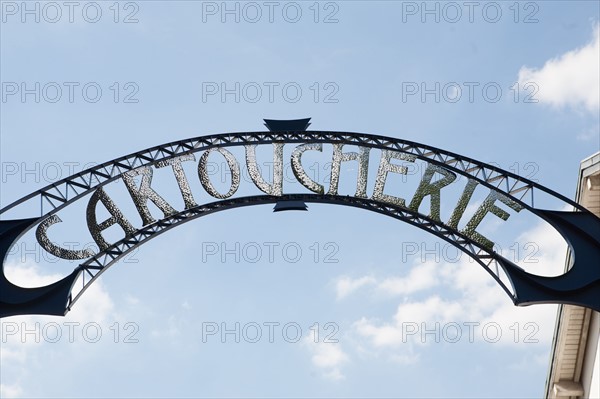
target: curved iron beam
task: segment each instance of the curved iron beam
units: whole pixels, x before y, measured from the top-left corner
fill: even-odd
[[[125,172],[161,161],[213,148],[274,143],[303,143],[344,144],[402,152],[467,177],[492,190],[500,193],[552,224],[561,232],[572,248],[576,246],[583,252],[598,259],[600,255],[600,246],[595,231],[600,224],[600,220],[580,205],[564,196],[534,182],[486,163],[433,147],[405,140],[366,134],[341,132],[280,131],[219,134],[178,141],[157,146],[116,159],[86,170],[47,186],[1,209],[0,215],[17,206],[35,197],[50,204],[51,208],[46,214],[41,207],[41,217],[17,221],[0,221],[0,239],[4,244],[0,248],[0,258],[3,262],[10,245],[30,228],[82,197],[118,178]],[[565,275],[552,278],[544,278],[526,273],[522,269],[496,254],[476,253],[475,257],[481,265],[485,265],[481,259],[489,259],[486,270],[491,262],[497,262],[507,274],[513,287],[524,291],[511,293],[507,285],[500,281],[499,272],[491,273],[516,304],[527,304],[545,301],[580,304],[600,310],[600,299],[593,298],[600,290],[600,267],[594,268],[580,261],[577,269],[573,268]],[[5,278],[3,266],[0,275],[0,317],[12,314],[22,314],[28,305],[32,313],[39,313],[39,306],[33,304],[31,298],[41,298],[53,293],[64,292],[67,286],[69,291],[80,272],[94,270],[92,265],[77,269],[70,275],[51,286],[27,289],[13,285]],[[568,212],[560,218],[548,211],[535,208],[533,201],[534,190],[541,191],[570,205],[585,215],[586,226],[582,227],[573,222],[575,212]],[[423,225],[438,226],[419,214]],[[369,200],[378,206],[390,208],[390,204]],[[450,233],[456,235],[461,233],[443,225]],[[466,240],[469,245],[477,244],[470,240]],[[137,232],[145,231],[148,225]],[[524,197],[530,191],[531,197]],[[402,212],[409,213],[403,207]]]
[[[224,147],[279,143],[301,143],[344,144],[391,150],[415,156],[419,159],[442,167],[474,180],[492,190],[500,192],[534,213],[533,194],[527,199],[524,195],[537,189],[568,204],[581,211],[587,211],[584,207],[563,195],[532,181],[492,165],[445,150],[407,140],[368,134],[346,132],[318,131],[281,131],[279,132],[255,132],[227,133],[204,136],[172,142],[142,150],[101,164],[60,180],[30,194],[0,209],[0,215],[17,206],[31,199],[39,197],[42,204],[44,200],[53,208],[45,214],[42,209],[40,218],[44,218],[53,214],[90,192],[115,180],[124,173],[143,166],[216,147]],[[500,185],[506,182],[506,189]],[[71,197],[68,190],[74,193]]]
[[[491,264],[497,257],[496,253],[487,249],[483,246],[465,235],[446,226],[442,223],[420,213],[404,208],[372,200],[348,196],[320,194],[285,194],[281,196],[272,196],[266,195],[242,197],[214,202],[188,209],[143,227],[134,234],[124,238],[115,243],[105,250],[95,255],[79,266],[77,270],[87,273],[90,279],[83,282],[82,288],[75,297],[69,301],[67,308],[69,310],[85,291],[100,275],[121,258],[139,246],[179,225],[216,212],[242,207],[269,204],[285,201],[298,201],[310,203],[318,203],[348,206],[367,210],[382,214],[402,221],[422,229],[448,242],[470,256],[490,273],[490,274],[514,302],[516,298],[512,291],[491,268]]]

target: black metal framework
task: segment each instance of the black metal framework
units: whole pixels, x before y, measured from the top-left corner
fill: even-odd
[[[540,190],[582,211],[586,209],[570,199],[537,183],[489,164],[448,151],[406,140],[362,133],[305,131],[281,131],[275,132],[225,133],[182,140],[157,146],[137,152],[106,162],[53,183],[18,200],[0,210],[0,215],[20,204],[38,197],[41,205],[41,217],[47,217],[95,189],[105,185],[118,178],[124,173],[142,166],[152,165],[157,162],[218,147],[224,147],[278,143],[298,144],[313,143],[354,145],[379,149],[393,150],[414,156],[418,159],[440,166],[472,179],[493,190],[501,192],[529,210],[534,211],[534,193]],[[44,213],[43,205],[50,205],[50,210]]]
[[[28,230],[70,204],[120,177],[123,173],[161,161],[214,148],[276,143],[305,144],[309,143],[344,144],[401,152],[467,177],[492,190],[501,193],[556,227],[578,255],[572,269],[564,275],[552,278],[532,275],[456,230],[419,213],[378,201],[342,196],[310,194],[285,194],[281,196],[255,196],[224,200],[198,206],[143,227],[87,260],[61,281],[46,287],[26,289],[14,285],[7,280],[2,269],[0,276],[0,317],[26,313],[65,314],[95,280],[122,256],[152,238],[180,224],[217,211],[245,206],[279,202],[287,200],[345,205],[369,210],[396,218],[428,231],[449,242],[468,254],[486,269],[517,305],[552,302],[577,304],[600,310],[600,267],[589,259],[600,259],[600,220],[576,202],[539,184],[494,166],[451,152],[406,140],[361,133],[285,130],[268,132],[226,133],[199,137],[163,144],[106,162],[49,185],[24,197],[0,210],[0,215],[25,202],[40,199],[40,217],[14,221],[8,220],[0,221],[0,257],[3,261],[12,243]],[[548,211],[534,208],[534,193],[541,191],[572,206],[579,212]],[[80,274],[85,275],[82,289],[74,299],[71,294],[74,283]]]
[[[84,276],[82,289],[74,298],[69,297],[68,309],[81,297],[86,289],[105,271],[122,257],[147,241],[179,225],[216,212],[242,207],[275,203],[286,201],[292,201],[350,206],[379,213],[405,222],[425,230],[447,241],[469,255],[488,271],[509,296],[514,297],[511,287],[503,282],[500,277],[498,267],[493,272],[490,268],[497,255],[464,235],[449,228],[442,223],[410,210],[368,199],[347,196],[333,195],[303,194],[285,194],[281,196],[270,196],[266,195],[243,197],[213,202],[182,211],[172,216],[143,227],[134,234],[124,238],[80,265],[78,269],[82,271]]]

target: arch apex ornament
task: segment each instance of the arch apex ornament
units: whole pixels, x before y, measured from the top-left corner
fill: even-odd
[[[310,122],[311,118],[304,118],[302,119],[286,120],[282,120],[264,119],[264,124],[270,132],[283,131],[305,131],[310,126]]]
[[[404,222],[426,231],[451,244],[472,258],[491,275],[517,306],[545,303],[561,303],[585,306],[600,312],[600,219],[572,200],[539,184],[497,167],[445,150],[406,140],[370,134],[343,132],[307,131],[311,118],[290,120],[263,120],[269,131],[214,134],[163,144],[106,162],[51,184],[20,199],[0,210],[0,317],[29,314],[65,315],[92,283],[121,258],[147,241],[184,223],[220,211],[248,206],[274,204],[273,212],[292,210],[307,210],[307,203],[341,205],[372,211]],[[525,209],[555,228],[569,245],[573,261],[572,267],[561,276],[548,277],[531,274],[495,251],[493,238],[482,235],[479,230],[483,218],[495,218],[504,221]],[[59,258],[81,262],[69,275],[47,286],[32,288],[21,287],[9,281],[4,269],[9,249],[34,227],[38,244],[47,252]],[[51,240],[53,225],[62,222],[57,212],[86,197],[88,201],[83,219],[98,249],[75,250],[62,248]],[[408,167],[422,161],[425,167],[412,198],[397,190],[389,190],[389,179],[394,175],[408,176]],[[301,159],[306,152],[331,159],[329,187],[309,176]],[[229,169],[230,183],[225,190],[213,185],[207,168],[209,156],[219,157]],[[179,207],[162,194],[158,184],[153,186],[153,175],[162,168],[163,177],[170,175],[181,199]],[[340,165],[345,162],[357,162],[356,182],[350,185],[352,195],[340,195]],[[37,200],[42,204],[39,216],[14,220],[4,219],[9,210]],[[118,207],[123,198],[112,198],[108,187],[118,185],[129,194],[142,225]],[[534,207],[534,194],[547,196],[573,207],[573,211],[546,210]],[[261,171],[257,164],[256,146],[267,146],[273,150],[272,169]],[[286,192],[283,176],[284,164],[291,168],[300,192]],[[244,170],[256,195],[236,196]],[[107,239],[102,232],[112,226],[122,231],[122,238],[116,241]],[[192,174],[184,170],[197,160],[197,183],[191,186],[188,180]],[[483,196],[472,214],[467,216],[467,205],[474,205],[474,191]],[[242,167],[234,154],[236,146],[246,151]],[[451,214],[443,216],[440,212],[442,200],[450,202]],[[295,145],[288,160],[284,159],[284,145]],[[458,197],[450,200],[447,189],[452,186],[458,190]],[[204,193],[193,192],[192,186],[203,187]],[[105,217],[98,219],[97,210],[103,208]],[[369,168],[377,173],[369,178]],[[333,150],[327,155],[324,146]],[[379,154],[378,164],[372,164]],[[203,201],[209,196],[216,200]]]
[[[308,211],[308,208],[304,201],[278,201],[273,209],[273,212],[277,212],[293,210]]]

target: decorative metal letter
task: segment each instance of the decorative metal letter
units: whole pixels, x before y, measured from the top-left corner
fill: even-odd
[[[305,144],[297,146],[294,150],[291,157],[291,163],[294,174],[300,183],[307,188],[312,191],[318,194],[324,194],[324,187],[313,180],[307,175],[302,166],[301,159],[303,153],[308,150],[315,150],[321,152],[323,147],[321,143],[316,144],[312,143],[310,144]]]
[[[442,188],[450,184],[456,180],[456,174],[436,165],[429,164],[415,193],[408,207],[417,213],[421,203],[425,196],[430,195],[430,217],[435,220],[440,221],[440,192]],[[434,183],[431,183],[432,178],[436,172],[443,175],[444,177]]]
[[[235,157],[227,150],[223,148],[211,148],[205,152],[201,157],[198,166],[198,174],[202,185],[209,194],[215,198],[224,199],[228,198],[235,194],[240,184],[240,167]],[[209,154],[214,151],[216,151],[222,154],[225,158],[230,169],[232,178],[232,183],[230,189],[226,194],[221,194],[215,189],[210,180],[207,170],[207,165]]]
[[[344,144],[333,144],[333,152],[332,169],[329,189],[328,194],[333,195],[337,195],[338,191],[341,162],[354,160],[358,160],[358,170],[357,185],[355,197],[363,198],[367,198],[366,189],[367,183],[370,148],[366,147],[359,147],[359,153],[353,152],[343,153],[343,148]]]
[[[389,160],[394,159],[403,160],[411,162],[415,161],[416,157],[412,155],[390,150],[382,150],[381,158],[374,189],[372,199],[389,203],[398,206],[405,207],[405,200],[401,198],[386,194],[383,193],[388,172],[391,172],[406,175],[408,169],[404,166],[392,164]]]
[[[245,145],[247,168],[250,176],[255,185],[262,191],[268,195],[281,196],[283,192],[283,143],[273,143],[273,184],[268,184],[262,176],[258,167],[256,159],[256,145]]]

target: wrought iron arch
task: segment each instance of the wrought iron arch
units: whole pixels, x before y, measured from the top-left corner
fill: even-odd
[[[284,194],[280,196],[251,196],[225,200],[209,203],[185,210],[139,229],[135,234],[124,238],[115,243],[105,250],[91,257],[77,268],[89,277],[87,282],[84,278],[82,290],[73,298],[69,297],[68,308],[72,306],[81,296],[86,289],[106,270],[124,256],[142,244],[179,225],[213,213],[236,208],[259,205],[283,203],[287,202],[318,203],[348,206],[379,213],[402,221],[422,229],[452,244],[471,257],[488,271],[509,296],[515,300],[514,293],[509,285],[505,284],[498,275],[498,271],[492,272],[490,267],[498,255],[460,232],[454,231],[443,224],[428,217],[408,209],[367,199],[337,195],[299,194]]]
[[[152,238],[182,223],[217,211],[245,206],[286,201],[298,201],[337,204],[366,209],[399,219],[426,230],[447,241],[471,256],[488,271],[517,305],[526,305],[536,303],[570,303],[600,310],[600,268],[594,260],[600,259],[600,219],[572,200],[537,183],[491,165],[451,152],[406,140],[361,133],[306,131],[295,121],[267,121],[269,128],[278,127],[279,131],[217,134],[193,138],[160,145],[103,163],[49,185],[26,196],[0,210],[1,215],[27,201],[40,199],[40,217],[16,220],[0,220],[0,258],[3,262],[0,277],[0,317],[34,313],[64,315],[92,282],[123,255]],[[284,194],[280,196],[254,196],[223,200],[188,209],[143,227],[101,252],[91,257],[62,280],[45,287],[25,288],[14,285],[5,277],[3,263],[12,244],[27,231],[70,204],[115,180],[131,170],[217,147],[229,147],[271,143],[326,144],[343,144],[393,151],[406,154],[466,177],[508,198],[551,224],[562,234],[574,253],[575,261],[571,269],[563,275],[555,277],[544,277],[531,274],[455,229],[422,214],[384,202],[347,196],[310,194]],[[534,192],[543,192],[574,207],[574,212],[549,211],[534,207]],[[75,282],[81,273],[88,276],[80,293],[74,299],[71,294]]]

